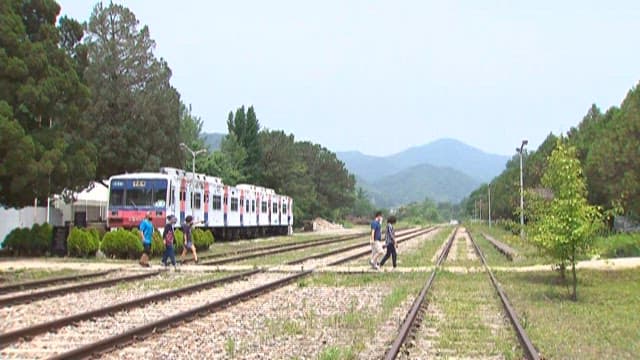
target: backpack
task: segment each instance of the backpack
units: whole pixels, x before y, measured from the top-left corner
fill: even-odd
[[[174,232],[173,230],[166,233],[165,236],[164,242],[166,246],[172,246],[174,243]]]

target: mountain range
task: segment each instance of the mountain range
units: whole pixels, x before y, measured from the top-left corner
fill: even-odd
[[[489,181],[503,170],[510,157],[500,155],[490,154],[454,139],[440,139],[424,145],[410,148],[398,153],[383,157],[366,155],[356,151],[338,152],[336,156],[344,162],[349,171],[356,175],[358,185],[367,191],[375,205],[382,207],[392,207],[416,201],[422,201],[426,197],[439,202],[447,201],[457,203],[482,183]]]
[[[398,153],[387,156],[370,156],[357,151],[337,152],[337,157],[344,162],[347,169],[356,177],[357,185],[366,191],[375,205],[379,207],[393,207],[429,198],[435,201],[457,203],[482,183],[489,181],[503,170],[510,157],[501,155],[490,154],[454,139],[440,139],[421,146],[412,147]],[[217,150],[224,134],[214,133],[204,133],[204,140],[211,150]]]

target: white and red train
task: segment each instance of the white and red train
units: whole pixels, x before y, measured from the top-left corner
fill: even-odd
[[[152,222],[156,228],[163,229],[168,215],[176,215],[181,225],[189,214],[193,217],[197,227],[201,227],[212,231],[216,239],[227,240],[273,235],[285,235],[291,232],[293,221],[292,199],[284,195],[276,194],[274,190],[254,185],[244,184],[233,186],[225,185],[220,178],[185,171],[178,169],[165,167],[160,169],[160,173],[134,173],[112,176],[109,180],[109,195],[107,228],[136,228],[147,212],[151,211],[153,215]]]

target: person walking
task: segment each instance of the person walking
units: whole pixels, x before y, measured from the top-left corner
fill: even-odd
[[[167,223],[164,229],[163,235],[165,247],[165,251],[162,258],[162,262],[163,266],[168,267],[167,259],[171,261],[175,271],[176,268],[176,264],[174,247],[175,235],[174,226],[177,220],[177,218],[173,215],[169,215],[167,218]]]
[[[139,229],[141,233],[141,238],[143,245],[143,253],[141,257],[139,262],[141,266],[146,267],[150,267],[149,262],[151,245],[152,243],[152,237],[154,229],[152,222],[152,214],[149,210],[145,217],[139,225]]]
[[[391,257],[392,261],[393,269],[395,269],[397,265],[397,245],[394,226],[396,222],[396,216],[390,216],[387,221],[386,233],[385,238],[386,250],[387,250],[385,255],[382,259],[380,263],[381,268],[387,260]]]
[[[192,252],[194,260],[197,264],[198,260],[195,246],[193,243],[192,231],[193,221],[193,217],[189,214],[185,219],[185,224],[182,224],[182,230],[184,237],[184,244],[183,251],[181,255],[181,263],[183,263],[188,250]]]
[[[372,250],[372,256],[370,260],[370,264],[374,269],[379,270],[379,265],[378,261],[384,252],[382,244],[381,230],[382,218],[382,213],[378,211],[375,215],[375,219],[371,222],[371,230],[370,243]]]

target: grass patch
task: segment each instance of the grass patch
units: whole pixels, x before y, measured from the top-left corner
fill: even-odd
[[[453,229],[454,228],[448,226],[438,230],[436,234],[431,236],[430,238],[422,242],[421,246],[407,253],[402,253],[402,243],[400,246],[398,257],[398,266],[411,267],[429,266],[435,263],[431,260],[438,250],[450,235]]]
[[[87,271],[81,271],[70,269],[51,270],[45,269],[10,269],[8,270],[0,270],[0,285],[6,285],[21,282],[41,280],[52,278],[90,273]]]
[[[320,353],[317,358],[319,360],[349,360],[357,358],[357,353],[351,347],[347,346],[328,346],[323,349]]]
[[[503,313],[502,307],[486,273],[456,274],[441,270],[436,278],[429,298],[430,308],[439,310],[427,313],[423,322],[435,328],[437,336],[431,340],[436,341],[439,353],[448,354],[457,357],[470,358],[499,356],[508,359],[518,358],[523,356],[517,348],[518,341]]]
[[[594,248],[597,254],[604,258],[636,257],[640,256],[640,233],[623,233],[621,234],[616,234],[604,237],[600,237],[596,239]]]
[[[636,270],[604,271],[578,270],[578,302],[570,301],[566,285],[559,278],[558,273],[552,272],[524,273],[498,273],[497,275],[526,328],[530,338],[545,358],[554,359],[568,358],[579,359],[636,359],[640,353],[640,271]]]

